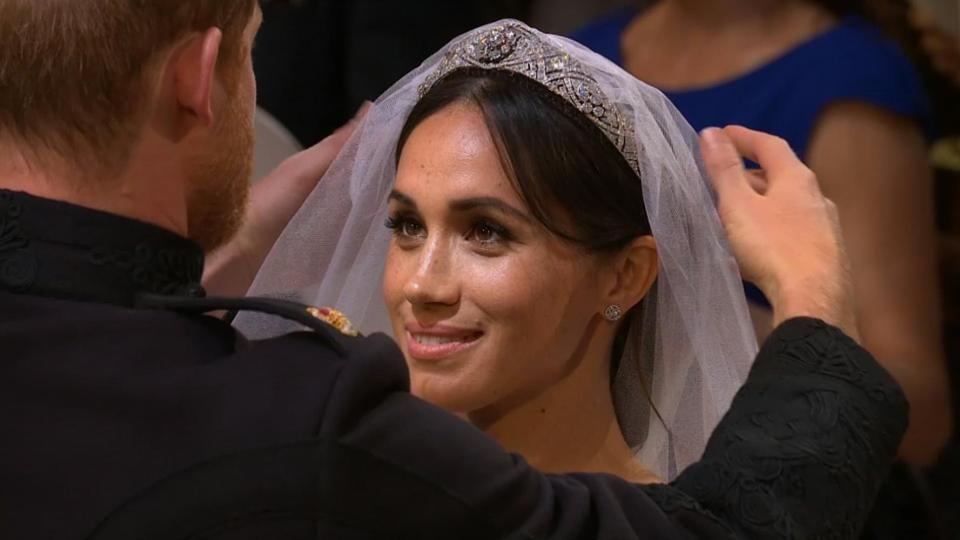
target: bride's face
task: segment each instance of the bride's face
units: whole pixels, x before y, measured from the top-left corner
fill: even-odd
[[[589,324],[601,309],[596,259],[548,232],[532,215],[504,171],[481,112],[473,105],[453,104],[426,119],[412,132],[401,153],[395,186],[390,198],[390,227],[395,229],[386,264],[384,292],[395,334],[410,368],[413,394],[455,412],[467,413],[529,399],[555,383],[575,367]]]

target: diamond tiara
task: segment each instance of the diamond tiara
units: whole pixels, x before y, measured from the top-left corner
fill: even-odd
[[[463,68],[510,71],[524,76],[536,82],[572,105],[598,127],[624,157],[639,177],[640,171],[632,126],[623,113],[605,94],[596,80],[586,73],[579,61],[520,23],[510,22],[466,35],[447,52],[434,72],[429,74],[418,90],[421,98],[438,82],[454,71]]]

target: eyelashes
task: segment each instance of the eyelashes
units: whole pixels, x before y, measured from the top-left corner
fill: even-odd
[[[483,245],[492,245],[501,242],[509,242],[515,239],[509,230],[505,227],[495,222],[489,220],[482,219],[475,221],[471,228],[469,236],[473,237],[475,241]]]
[[[508,228],[493,220],[486,218],[476,218],[470,225],[464,235],[465,239],[486,250],[498,248],[516,240],[515,236]],[[393,231],[393,235],[397,240],[405,242],[417,241],[426,238],[426,228],[419,220],[408,214],[396,214],[387,218],[384,224],[386,228]]]
[[[402,215],[388,217],[385,222],[386,228],[392,230],[395,237],[420,238],[425,237],[425,229],[419,222],[410,216]]]

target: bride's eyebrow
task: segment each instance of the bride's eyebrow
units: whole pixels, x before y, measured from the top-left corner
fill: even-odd
[[[415,201],[409,196],[401,192],[396,190],[392,190],[388,197],[388,201],[393,200],[410,207],[414,210],[418,209]]]
[[[479,209],[491,208],[526,222],[530,222],[531,218],[523,211],[512,206],[500,199],[495,197],[479,197],[473,198],[455,200],[448,203],[451,210],[463,212]]]

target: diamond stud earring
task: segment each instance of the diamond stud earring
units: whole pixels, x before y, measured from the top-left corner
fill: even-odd
[[[614,322],[618,321],[622,317],[623,313],[622,309],[619,305],[613,304],[607,307],[603,312],[603,316],[607,321]]]

